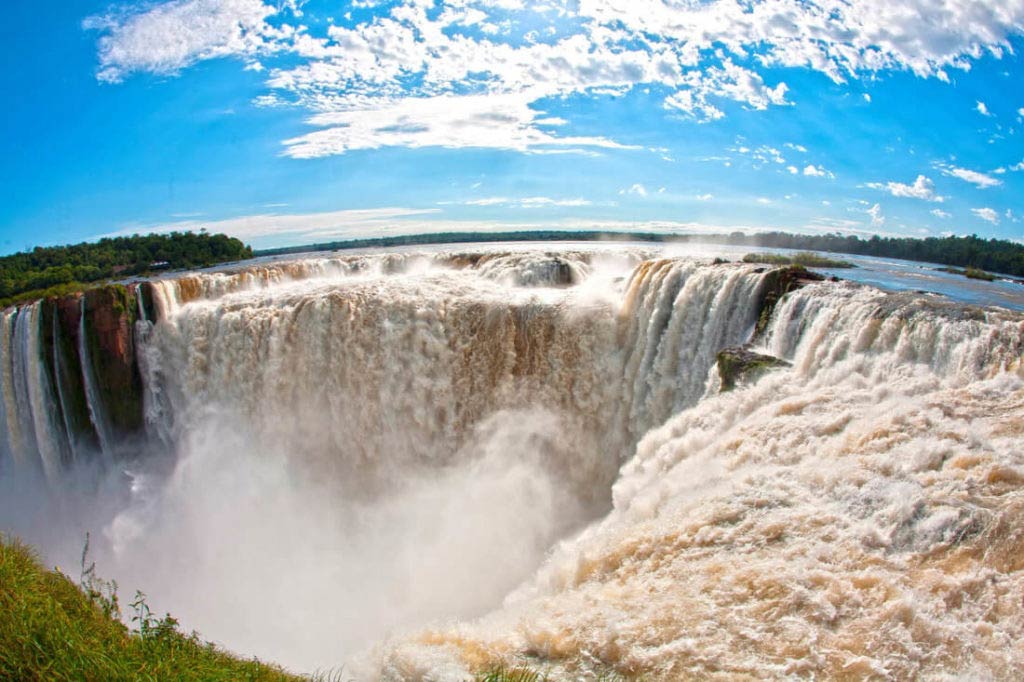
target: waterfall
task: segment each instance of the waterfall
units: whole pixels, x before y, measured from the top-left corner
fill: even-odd
[[[536,575],[507,600],[505,607],[474,623],[436,628],[391,646],[383,662],[368,663],[368,677],[421,679],[479,667],[481,652],[493,664],[540,666],[555,679],[573,679],[594,668],[660,679],[701,678],[723,673],[740,677],[841,676],[923,677],[955,671],[969,677],[1011,679],[1024,659],[1004,647],[1023,627],[1020,527],[1024,517],[1020,486],[1024,479],[1020,424],[1024,424],[1024,321],[1018,313],[968,308],[912,294],[892,295],[850,284],[820,283],[789,294],[777,308],[760,347],[793,364],[731,392],[708,396],[645,433],[614,484],[612,512],[558,548]],[[683,277],[671,265],[653,263],[637,271],[665,291],[681,291]],[[646,328],[663,328],[674,313],[649,301]]]
[[[1024,420],[1024,317],[842,282],[781,282],[778,270],[629,250],[508,251],[485,249],[428,253],[334,254],[163,278],[102,296],[4,310],[0,319],[0,477],[33,467],[55,482],[69,462],[91,462],[96,440],[105,471],[128,471],[126,499],[99,521],[111,566],[157,591],[182,621],[243,650],[302,666],[350,663],[366,679],[462,679],[492,665],[538,665],[558,680],[609,670],[659,679],[726,676],[1007,676],[1024,658],[1008,645],[1024,633],[1018,526],[1024,521],[1022,431]],[[718,379],[718,352],[738,346],[782,361],[724,391]],[[130,387],[139,375],[142,427],[112,385]],[[237,621],[266,625],[239,632]]]
[[[97,379],[94,374],[94,359],[90,352],[86,297],[82,296],[80,300],[80,324],[78,332],[78,351],[82,372],[82,377],[86,403],[91,421],[99,442],[100,452],[107,463],[112,462],[113,440],[103,405],[97,389]]]

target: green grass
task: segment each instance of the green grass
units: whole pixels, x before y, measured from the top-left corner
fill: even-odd
[[[0,679],[25,681],[83,682],[180,680],[296,682],[302,678],[285,673],[281,668],[254,660],[243,660],[200,640],[197,634],[186,635],[177,630],[177,622],[169,616],[153,617],[140,592],[130,606],[134,615],[132,631],[118,619],[120,611],[115,584],[97,579],[91,566],[86,569],[83,557],[82,588],[58,570],[45,570],[31,549],[18,541],[0,537]]]
[[[798,265],[806,267],[825,268],[852,268],[856,266],[846,261],[831,259],[812,252],[800,252],[795,254],[763,253],[747,253],[742,260],[747,263],[759,263],[775,265]]]

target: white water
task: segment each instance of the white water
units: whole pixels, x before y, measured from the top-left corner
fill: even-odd
[[[369,679],[457,679],[497,663],[527,662],[568,680],[600,668],[667,679],[720,676],[1010,676],[1024,661],[1015,644],[1024,633],[1019,525],[1024,518],[1022,323],[1016,314],[974,311],[843,284],[821,283],[792,294],[778,307],[762,349],[794,364],[720,396],[712,369],[717,350],[747,341],[754,327],[761,277],[752,266],[725,265],[570,252],[558,259],[542,254],[388,255],[315,259],[160,282],[154,300],[162,322],[139,326],[149,429],[174,446],[173,458],[136,461],[129,501],[93,515],[103,531],[99,570],[147,591],[155,605],[234,649],[307,669],[341,665]],[[3,386],[12,456],[24,451],[16,395],[24,363],[4,345]],[[8,313],[0,344],[11,342]]]

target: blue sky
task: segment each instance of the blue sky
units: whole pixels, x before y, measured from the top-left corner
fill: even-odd
[[[669,0],[401,0],[184,0],[122,4],[73,0],[48,5],[16,0],[5,4],[4,66],[0,78],[5,124],[0,131],[0,252],[93,239],[104,235],[201,227],[230,233],[260,247],[434,230],[576,228],[703,231],[783,229],[924,236],[953,233],[1024,239],[1024,0],[857,1],[727,0],[700,3]]]

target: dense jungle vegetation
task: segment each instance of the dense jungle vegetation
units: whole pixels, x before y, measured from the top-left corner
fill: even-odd
[[[0,306],[47,296],[64,294],[81,289],[87,284],[116,277],[120,278],[144,274],[163,269],[185,269],[208,266],[252,257],[253,251],[239,240],[222,234],[172,232],[168,234],[138,235],[102,239],[97,242],[51,247],[37,247],[31,251],[0,257]]]

